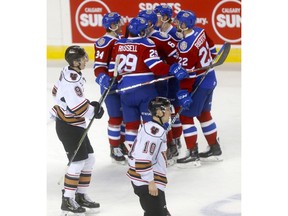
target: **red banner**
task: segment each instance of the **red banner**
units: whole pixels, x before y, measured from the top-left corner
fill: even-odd
[[[236,45],[241,45],[241,1],[235,0],[194,0],[162,1],[161,0],[157,1],[149,0],[151,1],[131,0],[107,0],[103,1],[97,0],[70,0],[70,4],[72,35],[72,43],[94,43],[96,39],[102,36],[106,32],[102,25],[102,17],[108,12],[118,12],[123,18],[126,24],[142,10],[149,9],[153,9],[160,4],[169,4],[173,10],[173,18],[181,10],[192,10],[197,15],[197,21],[196,25],[205,29],[209,35],[214,40],[215,44],[222,44],[226,41]]]

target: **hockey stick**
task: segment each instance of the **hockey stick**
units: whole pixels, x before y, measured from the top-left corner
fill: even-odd
[[[116,56],[116,59],[114,69],[113,76],[110,83],[109,87],[106,89],[105,90],[101,96],[101,97],[98,102],[99,104],[100,109],[103,102],[104,102],[110,91],[117,78],[118,73],[118,69],[119,59],[120,56]],[[78,143],[76,150],[75,150],[73,155],[70,159],[68,165],[67,163],[66,170],[67,170],[73,161],[85,138],[95,118],[96,114],[94,114],[92,119],[90,121],[87,127],[84,131],[82,136]],[[59,186],[61,183],[63,178],[63,174],[57,183]]]
[[[213,61],[217,60],[217,58],[222,58],[222,59],[221,60],[222,63],[220,65],[224,63],[230,51],[231,45],[230,43],[225,42],[215,57]],[[184,109],[183,106],[181,106],[177,114],[174,116],[166,130],[167,131],[169,131],[170,130],[172,126],[179,117],[183,110]],[[205,78],[208,73],[208,72],[210,69],[211,68],[207,66],[207,68],[204,74],[201,78],[201,79],[195,89],[191,92],[190,97],[192,97],[195,93]],[[218,60],[215,64],[220,61]],[[223,56],[226,58],[224,58],[221,57]]]
[[[208,66],[203,67],[191,70],[192,69],[185,70],[189,73],[190,73],[202,70],[206,70],[223,64],[225,61],[230,51],[231,45],[231,44],[227,42],[226,41],[217,54],[215,61]],[[142,83],[137,84],[112,91],[108,94],[112,94],[129,90],[143,86],[152,84],[157,82],[164,81],[175,77],[173,76],[165,76],[167,77],[160,78]],[[121,75],[123,75],[122,73]]]
[[[125,32],[125,33],[124,37],[127,38],[129,37],[129,25],[126,25]]]

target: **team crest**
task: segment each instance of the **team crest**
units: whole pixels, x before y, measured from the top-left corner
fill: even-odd
[[[158,133],[159,132],[159,128],[158,128],[154,126],[151,128],[151,133],[154,135]]]
[[[180,49],[183,51],[187,49],[187,43],[188,42],[184,41],[180,43]]]
[[[102,46],[105,42],[105,39],[103,37],[101,38],[97,41],[98,46]]]
[[[76,80],[78,76],[78,75],[74,73],[70,73],[70,76],[71,80]]]

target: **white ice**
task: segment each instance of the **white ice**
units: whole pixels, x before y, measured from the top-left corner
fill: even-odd
[[[212,108],[212,113],[217,125],[224,159],[224,162],[214,162],[206,163],[202,162],[202,167],[198,168],[180,169],[174,166],[168,168],[168,182],[166,193],[167,205],[169,210],[173,216],[241,216],[241,98],[241,69],[240,64],[225,64],[216,68],[218,81],[218,85],[214,93],[214,100]],[[88,134],[96,156],[96,162],[93,173],[89,194],[91,198],[101,204],[100,212],[94,215],[105,216],[142,216],[143,212],[138,201],[138,197],[134,194],[129,179],[124,175],[128,167],[112,163],[109,154],[109,147],[106,130],[108,117],[106,112],[101,120],[95,120]],[[68,162],[62,145],[58,139],[55,130],[55,122],[48,120],[48,109],[52,106],[53,102],[51,92],[54,82],[58,79],[61,68],[65,66],[65,62],[48,62],[47,75],[47,138],[47,216],[58,216],[61,212],[60,208],[61,202],[61,190],[63,185],[57,185],[57,181],[64,174],[67,162]],[[99,100],[100,97],[99,88],[95,81],[91,64],[82,72],[87,81],[85,88],[85,94],[88,99],[93,100]],[[200,135],[198,139],[200,151],[206,150],[207,144],[197,123],[198,130]],[[183,136],[182,137],[182,143],[184,143]],[[184,151],[180,152],[183,156]]]

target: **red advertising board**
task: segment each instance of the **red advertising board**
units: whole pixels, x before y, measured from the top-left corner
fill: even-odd
[[[96,39],[102,36],[106,32],[102,25],[102,17],[108,12],[118,12],[123,18],[126,24],[134,17],[137,16],[138,12],[145,9],[153,9],[160,4],[169,4],[173,10],[173,18],[181,10],[190,10],[194,11],[197,17],[197,21],[196,25],[205,29],[209,35],[214,40],[215,44],[221,44],[225,41],[235,45],[241,45],[241,1],[237,0],[196,0],[160,1],[122,0],[106,0],[102,1],[98,0],[70,0],[70,4],[72,35],[72,43],[94,43]]]

